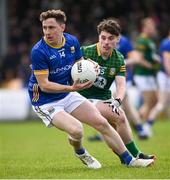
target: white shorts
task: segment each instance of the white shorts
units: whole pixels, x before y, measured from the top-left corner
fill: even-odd
[[[157,86],[156,79],[154,76],[147,76],[135,75],[134,77],[134,81],[137,87],[141,92],[146,91],[153,91],[157,90]]]
[[[63,99],[46,104],[39,106],[32,106],[34,111],[35,111],[37,115],[41,118],[47,127],[49,127],[53,126],[51,122],[53,118],[57,113],[61,111],[65,111],[69,113],[70,113],[74,110],[87,99],[85,98],[78,93],[76,92],[71,92]]]
[[[132,81],[128,80],[130,81],[126,81],[126,89],[128,89],[132,87],[133,86]]]
[[[159,88],[161,91],[170,92],[170,76],[169,76],[163,72],[161,70],[159,73],[158,71],[157,78]]]
[[[111,85],[110,89],[113,95],[113,97],[116,93],[116,87],[115,80]],[[128,88],[129,90],[132,86],[133,88],[132,81],[128,80],[130,81],[126,81],[126,94],[128,90]]]

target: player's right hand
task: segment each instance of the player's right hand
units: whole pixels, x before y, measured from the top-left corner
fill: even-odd
[[[93,85],[93,82],[91,81],[89,81],[82,83],[81,84],[79,79],[75,81],[72,86],[73,91],[77,91],[89,88]]]

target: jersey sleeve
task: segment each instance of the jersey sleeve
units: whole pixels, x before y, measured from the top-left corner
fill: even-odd
[[[93,60],[94,61],[95,61],[95,57],[93,56],[95,51],[94,50],[92,47],[88,46],[82,46],[81,49],[82,54],[84,58],[84,59],[88,59],[89,58]]]
[[[135,46],[138,51],[143,52],[147,49],[147,45],[146,41],[142,40],[144,39],[139,38],[139,40],[138,38]]]
[[[83,56],[85,56],[84,49],[86,47],[82,46],[80,47],[82,48],[80,48]]]
[[[126,44],[126,52],[127,54],[132,51],[134,50],[132,49],[134,49],[132,44],[130,40],[127,40],[125,44]]]
[[[163,63],[164,60],[163,55],[164,53],[168,53],[169,55],[170,51],[170,43],[169,39],[168,42],[166,38],[165,40],[162,41],[159,48],[159,53],[161,57],[161,62]]]
[[[74,42],[75,44],[75,60],[79,60],[82,56],[82,52],[80,48],[80,45],[77,38],[76,37]]]
[[[47,64],[45,55],[40,51],[36,50],[32,50],[31,54],[32,68],[33,71],[35,75],[48,74],[48,64]]]
[[[164,52],[162,51],[166,51],[170,52],[170,43],[166,43],[165,42],[161,43],[159,50],[160,53]]]
[[[84,59],[88,59],[88,55],[87,57],[86,53],[87,55],[86,50],[86,46],[82,46],[81,49],[82,54],[84,58]]]
[[[119,63],[120,61],[118,68],[118,72],[117,70],[116,76],[126,76],[126,67],[124,58],[122,54],[120,52],[119,57]]]

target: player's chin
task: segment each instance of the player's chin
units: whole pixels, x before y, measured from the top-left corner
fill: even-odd
[[[53,38],[47,38],[48,42],[50,43],[54,43]]]
[[[110,53],[111,52],[111,48],[104,48],[104,51],[102,52],[106,53]]]
[[[51,44],[54,44],[54,41],[52,40],[47,41]]]

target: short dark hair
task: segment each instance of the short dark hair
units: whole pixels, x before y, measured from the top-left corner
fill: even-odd
[[[121,32],[121,28],[119,22],[112,18],[107,18],[109,19],[103,19],[105,20],[101,21],[97,27],[98,34],[102,33],[101,32],[101,31],[105,31],[108,32],[113,35],[118,36],[119,36]]]
[[[60,10],[47,10],[49,11],[42,12],[40,15],[40,21],[42,22],[47,19],[50,18],[55,18],[57,22],[62,23],[64,23],[65,25],[66,21],[66,16],[64,12]]]

